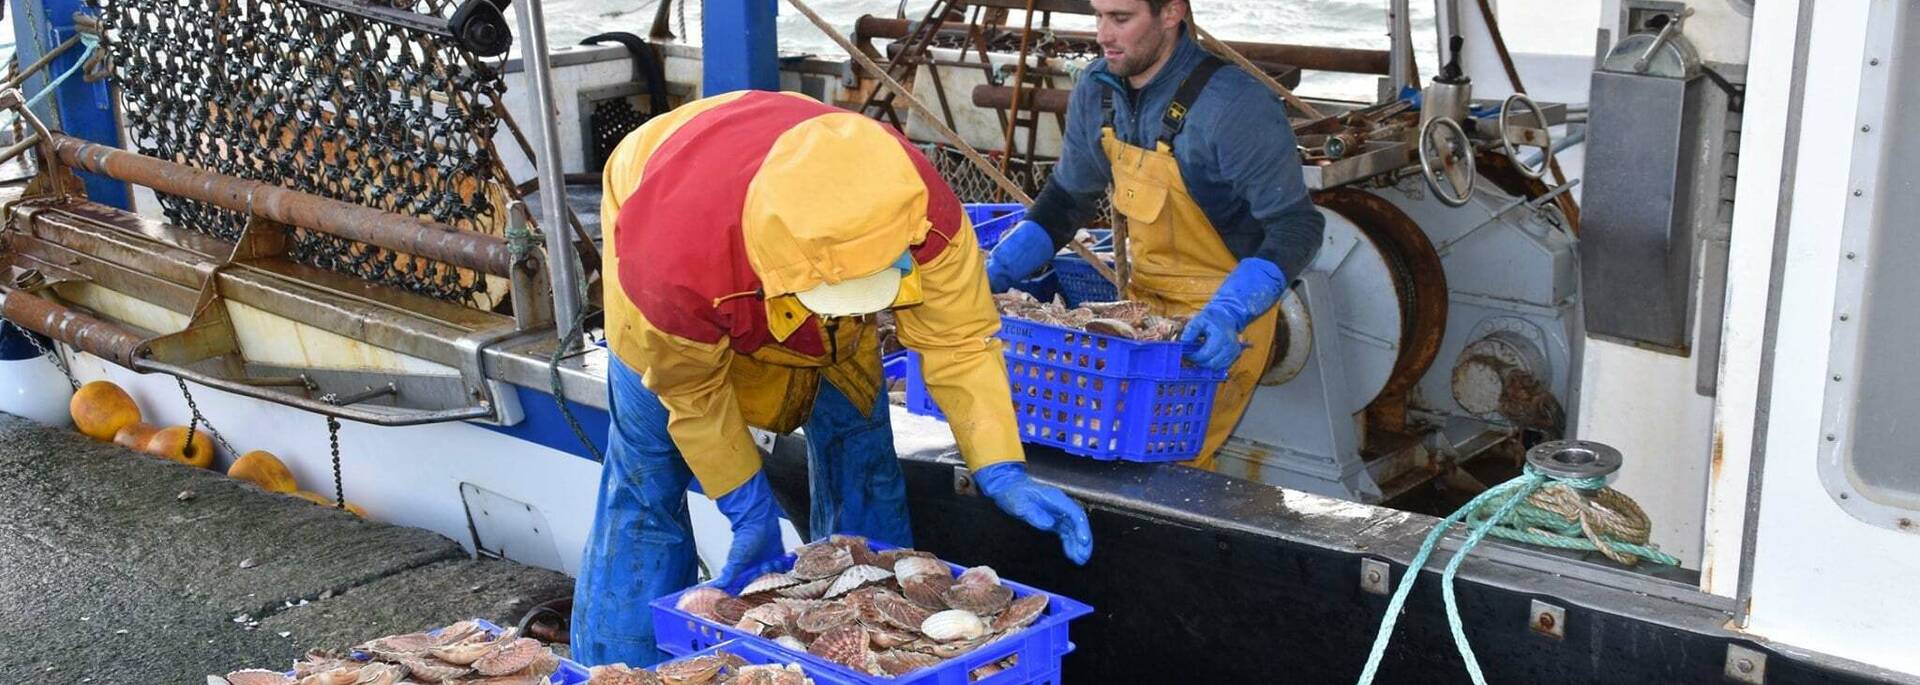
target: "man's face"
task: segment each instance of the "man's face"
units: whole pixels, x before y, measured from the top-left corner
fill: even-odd
[[[1090,0],[1097,17],[1097,40],[1101,47],[1110,73],[1123,78],[1146,76],[1170,52],[1177,35],[1177,28],[1184,15],[1184,3],[1177,0],[1168,4],[1156,15],[1146,0]]]

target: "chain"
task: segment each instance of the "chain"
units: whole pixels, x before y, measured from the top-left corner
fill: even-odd
[[[210,423],[198,407],[196,402],[183,378],[176,376],[176,381],[190,411],[190,418],[186,442],[187,449],[192,449],[194,435],[198,426],[206,426],[206,432],[218,446],[216,453],[220,450],[224,450],[229,456],[238,457],[239,453],[224,436],[221,431],[214,430]]]
[[[100,27],[130,133],[129,147],[149,156],[475,231],[499,233],[504,193],[493,140],[499,121],[495,106],[506,90],[499,66],[462,49],[454,39],[360,17],[299,0],[88,0],[101,10]],[[485,277],[440,263],[315,232],[294,231],[291,260],[447,300],[490,308]],[[157,197],[169,222],[231,241],[241,234],[246,215],[163,193]],[[461,0],[383,0],[377,4],[445,18],[457,10]]]
[[[329,435],[332,470],[336,499],[336,508],[345,509],[339,438],[340,422],[332,416],[325,417]],[[330,401],[335,397],[330,392],[323,400]]]
[[[42,343],[38,335],[18,324],[1,318],[0,322],[13,326],[23,334],[34,348],[42,355],[46,357],[63,374],[73,390],[78,392],[80,385],[64,358],[55,350]]]

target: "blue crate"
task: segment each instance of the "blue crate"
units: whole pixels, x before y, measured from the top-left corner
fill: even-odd
[[[550,685],[582,685],[590,679],[590,673],[587,668],[576,662],[566,658],[561,658],[559,666],[549,679]],[[483,619],[475,618],[470,620],[496,638],[504,632],[504,628]],[[354,659],[367,660],[367,655],[356,652],[351,655]],[[439,628],[428,631],[430,635],[437,635],[445,628]],[[294,671],[290,670],[284,673],[290,677],[294,676]]]
[[[1027,206],[1017,203],[967,203],[964,207],[981,249],[990,250],[1015,226],[1026,217]]]
[[[1058,291],[1069,307],[1076,307],[1089,302],[1106,302],[1120,299],[1116,288],[1089,263],[1076,254],[1068,253],[1054,256],[1052,270],[1058,280]],[[1112,267],[1112,261],[1107,261],[1108,266]]]
[[[905,379],[909,364],[907,349],[883,354],[882,360],[884,381],[890,382]]]
[[[1139,341],[1003,316],[1001,333],[1022,441],[1059,448],[1071,454],[1097,459],[1143,462],[1181,461],[1197,456],[1205,440],[1214,394],[1227,372],[1196,367],[1183,358],[1197,343]],[[919,369],[922,360],[910,354],[906,408],[912,413],[945,418],[930,397]]]
[[[1092,613],[1092,607],[1070,598],[1003,579],[1002,583],[1013,590],[1016,598],[1038,593],[1049,596],[1047,612],[1026,629],[939,664],[897,677],[869,675],[804,652],[796,651],[739,630],[700,618],[674,608],[683,591],[656,600],[651,604],[658,648],[675,656],[691,654],[733,640],[752,645],[786,662],[797,663],[820,685],[1058,685],[1062,658],[1076,648],[1068,636],[1069,621]],[[736,592],[760,572],[790,569],[797,556],[790,554],[753,572],[745,573],[726,591]],[[1004,663],[1004,670],[977,679],[972,676],[978,669]],[[891,548],[874,540],[870,546],[877,551]],[[965,567],[948,563],[957,575]]]

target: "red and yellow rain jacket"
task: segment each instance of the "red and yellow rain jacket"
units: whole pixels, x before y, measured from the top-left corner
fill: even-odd
[[[867,319],[819,319],[799,303],[793,293],[878,272],[910,250],[914,264],[894,305],[900,342],[921,353],[928,390],[947,415],[965,460],[973,468],[1022,458],[994,308],[974,234],[958,200],[920,152],[894,130],[862,116],[791,93],[744,91],[694,101],[651,120],[624,138],[605,165],[602,220],[608,231],[604,278],[608,343],[615,357],[640,373],[671,414],[667,429],[708,496],[719,497],[737,488],[761,468],[748,425],[784,433],[805,422],[820,380],[831,382],[858,405],[878,397],[881,381],[875,328]]]

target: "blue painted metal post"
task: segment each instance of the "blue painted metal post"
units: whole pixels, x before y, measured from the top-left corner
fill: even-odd
[[[703,95],[712,95],[744,89],[777,90],[779,85],[776,40],[775,11],[777,0],[703,0],[702,21]]]
[[[88,83],[77,73],[65,81],[52,96],[34,110],[52,129],[95,142],[118,147],[121,139],[112,92],[107,81]],[[82,0],[15,0],[13,22],[19,65],[29,65],[77,33],[73,19],[73,13],[87,11]],[[96,202],[124,209],[131,209],[128,187],[125,183],[101,175],[82,173],[89,198]],[[76,66],[84,51],[83,45],[77,45],[55,59],[41,72],[23,86],[22,92],[31,97],[41,92],[53,78]]]

